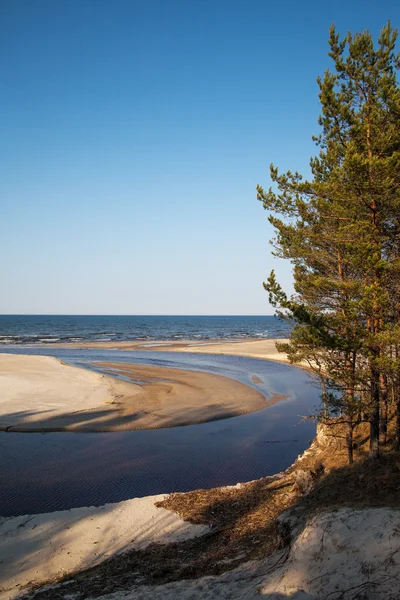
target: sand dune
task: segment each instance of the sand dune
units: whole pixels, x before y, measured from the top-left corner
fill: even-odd
[[[8,600],[19,597],[22,590],[30,585],[59,579],[66,574],[79,569],[92,567],[106,559],[130,549],[140,549],[152,543],[177,542],[204,534],[210,530],[207,526],[195,525],[186,522],[173,512],[155,506],[155,502],[162,500],[164,495],[133,499],[100,507],[87,507],[36,515],[0,518],[0,600]]]

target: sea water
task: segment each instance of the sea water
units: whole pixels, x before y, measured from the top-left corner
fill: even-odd
[[[48,345],[60,342],[77,343],[87,341],[114,341],[135,340],[139,341],[166,340],[236,339],[255,338],[282,338],[287,336],[290,331],[290,324],[272,316],[141,316],[39,315],[0,315],[0,345],[28,344]]]

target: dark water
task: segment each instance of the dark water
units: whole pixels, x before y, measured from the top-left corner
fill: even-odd
[[[288,399],[256,413],[203,424],[159,430],[100,433],[46,433],[42,434],[0,433],[0,514],[6,516],[53,511],[81,506],[99,505],[141,496],[233,484],[273,474],[287,468],[308,446],[315,434],[315,423],[300,419],[310,414],[319,403],[319,391],[310,384],[306,373],[300,369],[269,361],[241,357],[151,352],[126,352],[115,350],[59,350],[46,348],[45,353],[76,364],[82,364],[94,360],[112,360],[124,362],[140,362],[203,370],[224,375],[251,385],[265,394],[278,393],[288,395]],[[27,353],[27,348],[7,348],[15,353]],[[259,385],[251,382],[251,375],[255,375],[263,381]],[[44,349],[29,349],[29,353],[44,354]]]
[[[265,338],[272,337],[286,337],[290,329],[289,324],[271,316],[90,316],[0,315],[0,344],[50,344],[60,342],[147,340],[213,339],[220,338],[225,339],[253,337]]]

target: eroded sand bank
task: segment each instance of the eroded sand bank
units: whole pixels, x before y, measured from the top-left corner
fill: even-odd
[[[213,374],[160,367],[112,363],[103,365],[145,383],[140,385],[67,365],[55,358],[43,356],[0,354],[0,431],[109,431],[149,429],[191,424],[240,415],[262,409],[268,404],[261,393],[250,387],[228,378]],[[271,398],[270,404],[278,399]]]

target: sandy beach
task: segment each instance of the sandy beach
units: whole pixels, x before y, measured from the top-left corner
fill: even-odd
[[[42,431],[78,431],[82,432],[150,429],[198,423],[235,416],[259,410],[280,399],[273,397],[267,400],[260,392],[232,379],[213,374],[160,367],[111,363],[102,363],[103,367],[140,381],[140,385],[65,364],[56,358],[42,356],[1,354],[0,359],[0,430],[25,432]]]

